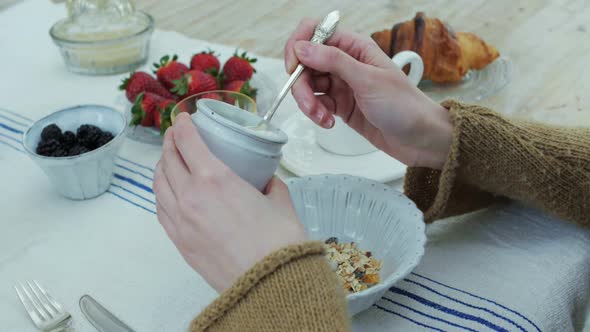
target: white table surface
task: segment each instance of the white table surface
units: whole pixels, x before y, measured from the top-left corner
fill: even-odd
[[[73,314],[75,327],[81,331],[93,331],[77,307],[79,296],[89,293],[139,331],[183,331],[191,319],[216,296],[215,292],[186,265],[157,222],[148,202],[154,198],[145,188],[151,187],[150,170],[159,157],[160,148],[127,140],[123,147],[118,172],[131,181],[117,179],[111,193],[89,201],[73,202],[57,196],[42,172],[18,149],[19,132],[33,120],[59,108],[82,103],[97,103],[116,106],[116,84],[121,77],[83,77],[66,72],[59,55],[46,33],[51,23],[64,15],[64,9],[41,0],[30,0],[0,13],[0,71],[5,76],[0,84],[3,100],[2,107],[18,114],[0,111],[0,308],[0,331],[36,331],[11,288],[16,280],[37,279]],[[578,299],[589,290],[590,236],[587,231],[559,221],[548,219],[521,207],[508,207],[452,221],[443,221],[428,228],[429,243],[425,257],[417,270],[373,308],[353,319],[354,330],[447,331],[511,330],[516,327],[529,331],[579,331],[585,318],[585,299]],[[189,40],[177,34],[157,31],[152,46],[152,60],[171,49],[185,56],[210,44],[201,41]],[[281,61],[261,59],[258,67],[280,82],[285,79]],[[297,109],[290,98],[277,116],[280,122]],[[218,46],[222,53],[227,54],[234,48]],[[292,176],[281,169],[280,176]],[[148,200],[137,199],[138,193]]]

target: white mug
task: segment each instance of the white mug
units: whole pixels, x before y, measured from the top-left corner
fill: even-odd
[[[336,117],[335,125],[330,129],[325,129],[319,126],[315,128],[316,141],[321,147],[329,152],[336,154],[352,156],[365,154],[373,152],[377,150],[371,143],[342,121],[340,117]],[[408,78],[413,85],[418,85],[422,77],[424,68],[422,59],[417,53],[410,51],[402,51],[394,56],[392,60],[398,67],[402,68],[409,64],[410,70]]]

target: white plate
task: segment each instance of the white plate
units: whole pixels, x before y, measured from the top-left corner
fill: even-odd
[[[508,58],[502,57],[496,60],[481,70],[475,70],[469,71],[463,79],[459,83],[445,84],[437,84],[430,81],[423,81],[418,86],[424,93],[437,102],[441,102],[448,99],[455,99],[470,103],[476,103],[486,98],[496,94],[510,82],[513,74],[513,68],[512,63]]]
[[[257,110],[269,110],[273,100],[277,93],[276,87],[273,81],[266,74],[259,72],[254,74],[251,80],[252,87],[257,89],[258,91],[256,100]],[[136,127],[130,127],[127,132],[127,136],[132,139],[141,142],[156,145],[162,145],[163,141],[163,138],[160,134],[160,130],[153,127],[134,126]],[[127,120],[129,123],[132,117],[131,110],[132,104],[127,101],[124,92],[118,96],[116,103],[122,105],[125,109]]]
[[[281,163],[286,169],[299,176],[304,176],[322,174],[346,174],[365,178],[384,183],[395,180],[404,176],[406,170],[406,166],[383,152],[379,151],[357,156],[347,156],[330,153],[319,146],[316,141],[314,128],[315,124],[298,112],[281,124],[281,128],[290,139],[283,149],[283,156]]]
[[[422,213],[411,200],[398,191],[386,185],[358,177],[331,175],[323,175],[288,179],[287,184],[298,216],[310,238],[316,240],[323,240],[334,236],[345,242],[355,241],[361,250],[371,251],[375,258],[383,261],[380,283],[366,290],[347,296],[349,312],[353,315],[371,307],[389,288],[409,274],[419,263],[424,253],[426,240],[425,229]]]

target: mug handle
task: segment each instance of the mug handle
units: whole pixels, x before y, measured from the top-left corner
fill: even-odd
[[[396,54],[392,59],[392,60],[400,69],[409,64],[410,64],[410,71],[408,75],[408,79],[416,86],[420,83],[423,75],[424,67],[423,62],[421,58],[417,53],[410,51],[403,51]]]

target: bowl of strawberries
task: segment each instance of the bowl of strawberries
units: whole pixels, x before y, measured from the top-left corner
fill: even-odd
[[[259,108],[265,109],[269,107],[276,92],[271,80],[266,76],[257,72],[254,66],[257,60],[251,57],[245,52],[239,53],[237,51],[222,64],[220,57],[210,49],[193,55],[186,64],[180,61],[177,55],[170,56],[165,54],[158,62],[154,63],[153,74],[143,71],[132,72],[129,77],[125,78],[119,88],[124,91],[128,102],[126,115],[131,128],[127,132],[129,137],[140,142],[159,145],[163,143],[163,134],[171,124],[171,111],[178,102],[191,96],[199,94],[216,100],[220,91],[227,91],[245,95],[255,100]]]

